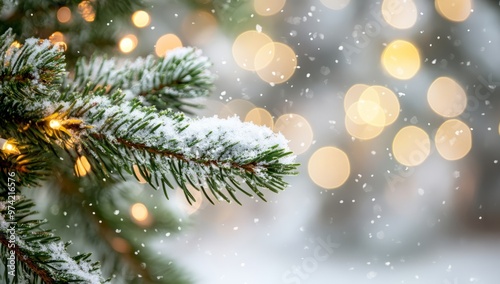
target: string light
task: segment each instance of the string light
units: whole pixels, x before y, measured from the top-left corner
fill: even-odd
[[[50,119],[49,125],[52,129],[59,130],[62,126],[61,122],[59,120],[55,119],[51,120]]]
[[[2,150],[4,152],[8,154],[20,154],[20,153],[18,149],[13,142],[6,139],[0,138],[0,147]]]

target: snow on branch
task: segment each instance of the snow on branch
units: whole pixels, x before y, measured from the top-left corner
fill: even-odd
[[[211,64],[207,57],[202,56],[201,50],[189,47],[182,47],[168,52],[164,58],[157,58],[151,55],[145,58],[139,58],[134,61],[126,61],[121,65],[114,59],[107,59],[100,57],[93,57],[88,62],[82,58],[77,64],[71,90],[75,91],[88,87],[92,89],[102,87],[107,88],[106,93],[112,93],[119,89],[130,97],[141,97],[151,104],[155,105],[158,109],[177,108],[186,103],[179,100],[182,99],[208,96],[213,86],[215,77],[210,70]]]
[[[296,167],[294,159],[287,145],[287,140],[280,134],[274,133],[268,128],[242,122],[236,117],[227,119],[209,118],[192,119],[181,114],[170,111],[157,112],[154,108],[142,106],[138,101],[125,101],[119,92],[111,96],[80,97],[70,105],[58,111],[69,111],[71,116],[80,118],[93,127],[82,130],[79,136],[82,146],[82,151],[97,169],[102,169],[103,178],[110,172],[120,172],[123,167],[130,172],[134,164],[142,168],[152,186],[173,186],[165,174],[169,172],[180,187],[185,189],[188,182],[197,189],[209,188],[215,197],[230,200],[218,189],[226,189],[231,197],[236,188],[243,191],[237,178],[241,177],[258,196],[262,197],[259,186],[276,191],[284,189],[286,185],[282,177],[293,173]],[[98,157],[107,156],[106,160]]]
[[[39,100],[44,97],[50,96],[52,92],[58,89],[62,80],[65,70],[64,56],[61,51],[59,46],[53,45],[47,40],[41,40],[34,38],[27,39],[23,45],[15,42],[9,28],[0,38],[0,94],[6,95],[12,99],[32,101]]]
[[[102,276],[97,263],[91,263],[89,259],[90,254],[83,254],[72,257],[66,252],[66,245],[50,232],[40,228],[47,221],[37,220],[26,220],[26,217],[35,213],[32,210],[34,203],[29,200],[23,199],[19,199],[14,202],[9,199],[8,201],[0,201],[0,245],[2,249],[8,251],[9,255],[14,255],[14,264],[16,268],[18,280],[24,280],[31,283],[38,283],[35,279],[40,279],[45,283],[66,283],[70,282],[91,283],[104,283],[105,281]],[[15,216],[10,213],[11,208],[15,208]]]

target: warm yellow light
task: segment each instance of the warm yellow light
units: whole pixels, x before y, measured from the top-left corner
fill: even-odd
[[[11,141],[1,138],[0,139],[0,147],[2,150],[4,152],[8,154],[20,154],[20,153],[17,147]]]
[[[122,238],[118,237],[114,237],[111,241],[111,245],[113,249],[120,253],[126,253],[130,251],[130,246],[126,240]]]
[[[428,90],[427,95],[427,99],[429,104],[433,111],[440,115],[444,117],[455,117],[463,113],[466,107],[467,103],[467,98],[466,94],[464,90],[457,82],[452,79],[448,77],[439,77],[432,83]]]
[[[470,130],[468,126],[463,122],[459,120],[455,119],[451,119],[444,122],[437,130],[435,138],[435,142],[437,150],[442,157],[447,160],[457,160],[463,158],[470,150],[472,146],[472,135]]]
[[[271,129],[274,127],[274,123],[272,115],[266,110],[261,108],[255,108],[250,111],[246,114],[245,121],[247,122],[251,122],[257,125],[266,126]]]
[[[385,87],[377,85],[373,85],[365,89],[359,98],[358,110],[360,115],[364,122],[376,126],[387,126],[393,123],[399,115],[400,109],[399,101],[396,95],[389,89]]]
[[[71,10],[68,7],[64,6],[60,8],[59,8],[57,12],[57,17],[58,21],[62,23],[66,23],[70,21],[72,16],[71,14]]]
[[[381,7],[382,15],[385,21],[390,25],[396,28],[401,29],[407,29],[412,27],[416,22],[418,14],[416,5],[413,0],[384,0]]]
[[[91,170],[91,166],[85,156],[81,156],[77,158],[74,168],[75,172],[77,176],[82,177],[88,174]]]
[[[273,42],[267,44],[260,48],[255,57],[255,66],[260,67],[262,66],[261,62],[266,62],[271,58],[268,64],[261,68],[257,68],[256,71],[261,79],[271,84],[279,84],[288,81],[294,73],[297,65],[296,53],[288,45],[281,43]]]
[[[53,33],[49,36],[49,41],[50,39],[51,43],[55,44],[55,43],[64,41],[64,36],[61,32],[57,31]]]
[[[458,22],[465,21],[469,16],[471,12],[472,8],[472,0],[435,0],[435,7],[439,14],[445,18],[451,21]]]
[[[348,178],[350,174],[350,164],[348,156],[341,150],[335,147],[323,147],[314,152],[308,163],[308,173],[313,182],[319,186],[326,189],[333,189],[342,186]]]
[[[254,104],[247,100],[239,99],[233,99],[224,106],[218,113],[219,117],[224,118],[231,117],[235,115],[236,115],[242,120],[245,118],[249,111],[250,111],[256,107]]]
[[[378,126],[366,123],[363,119],[359,112],[359,102],[355,102],[355,103],[351,105],[346,113],[344,122],[347,131],[352,137],[363,140],[367,140],[372,139],[376,137],[383,131],[384,127],[382,126]]]
[[[144,204],[140,203],[136,203],[131,206],[130,213],[132,217],[135,221],[142,222],[147,220],[149,216],[149,213],[147,208]]]
[[[199,46],[205,44],[211,40],[214,39],[214,35],[217,29],[217,20],[213,14],[203,10],[197,10],[190,13],[183,19],[182,26],[182,31],[184,36],[190,45]]]
[[[407,41],[401,40],[395,40],[388,45],[383,52],[382,55],[381,61],[384,68],[390,75],[398,79],[405,80],[412,78],[416,74],[420,68],[420,58],[419,53],[416,47],[411,43]]]
[[[136,177],[137,178],[139,183],[143,184],[147,183],[146,179],[145,179],[141,173],[141,172],[138,166],[134,164],[133,167],[134,172]]]
[[[395,159],[400,163],[406,166],[416,166],[422,163],[426,160],[430,153],[430,139],[428,135],[425,131],[418,127],[414,126],[408,126],[401,129],[396,135],[393,141],[392,146],[392,151]]]
[[[165,34],[158,39],[155,46],[155,52],[157,56],[164,57],[168,51],[172,50],[176,48],[181,47],[183,46],[181,40],[174,34]]]
[[[133,51],[136,47],[138,42],[138,40],[136,36],[132,34],[130,34],[125,36],[120,40],[119,45],[119,49],[124,53],[129,53]]]
[[[135,26],[139,28],[143,28],[149,25],[150,23],[150,17],[148,13],[144,11],[140,10],[135,12],[134,12],[132,16],[132,21]]]
[[[56,119],[52,119],[54,120],[50,120],[49,125],[52,129],[56,129],[56,130],[60,128],[61,128],[62,125],[60,121]]]
[[[254,0],[254,8],[257,14],[264,16],[268,16],[273,15],[281,11],[284,6],[286,2],[286,0],[275,0],[271,1],[267,0]]]
[[[328,8],[334,10],[340,10],[344,8],[349,4],[350,0],[320,0],[323,5]]]
[[[276,122],[274,127],[274,131],[282,133],[289,141],[288,145],[295,155],[301,154],[308,150],[308,149],[312,143],[313,137],[313,132],[311,127],[308,121],[303,117],[297,114],[289,113],[291,114],[285,114],[279,117]]]
[[[91,1],[83,1],[78,4],[78,8],[79,12],[84,20],[88,22],[93,22],[95,19],[95,12],[92,4]]]
[[[260,49],[264,46],[272,42],[271,38],[264,33],[252,30],[244,32],[237,37],[234,42],[232,48],[232,54],[235,61],[240,68],[247,70],[254,71],[259,68],[263,68],[269,64],[272,60],[274,56],[274,50],[271,50],[267,56],[261,55],[262,58],[256,60],[256,56]]]
[[[362,84],[354,84],[349,88],[344,97],[344,111],[347,113],[349,109],[352,105],[353,104],[359,101],[359,99],[363,93],[369,86],[370,85]]]

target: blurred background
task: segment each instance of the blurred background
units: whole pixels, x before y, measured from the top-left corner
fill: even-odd
[[[156,54],[160,56],[178,46],[197,46],[211,59],[218,80],[212,96],[204,101],[205,109],[192,109],[193,116],[239,116],[241,120],[267,126],[285,135],[300,164],[299,175],[287,179],[292,187],[278,195],[267,194],[268,203],[253,199],[242,199],[243,205],[220,203],[213,206],[200,195],[195,205],[188,205],[181,192],[160,204],[176,211],[184,225],[178,227],[176,236],[168,233],[157,236],[148,246],[168,255],[188,271],[196,283],[497,283],[500,276],[497,266],[500,259],[500,126],[499,98],[500,70],[500,1],[444,0],[427,1],[397,0],[369,1],[330,0],[160,1],[144,1],[144,8],[135,12],[131,19],[132,26],[118,30],[119,43],[110,50],[126,58]],[[133,221],[147,222],[148,207],[130,207]],[[62,26],[76,15],[63,7],[57,11],[57,20]],[[69,31],[51,34],[53,42],[63,42]],[[134,184],[144,196],[150,195],[150,187]],[[86,22],[92,18],[83,5],[79,13]]]

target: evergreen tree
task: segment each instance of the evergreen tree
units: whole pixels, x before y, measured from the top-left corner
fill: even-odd
[[[168,52],[164,58],[149,57],[126,60],[100,55],[93,51],[109,51],[116,43],[114,25],[109,29],[102,29],[111,14],[124,22],[140,5],[131,0],[120,1],[120,5],[113,5],[111,1],[26,1],[0,3],[0,121],[0,232],[1,280],[6,283],[100,283],[110,281],[120,283],[187,283],[191,280],[167,258],[157,254],[145,244],[152,239],[149,231],[168,236],[180,225],[178,219],[154,198],[136,194],[130,180],[134,178],[160,190],[168,198],[174,188],[180,187],[189,203],[195,201],[193,192],[198,191],[211,203],[223,201],[240,203],[240,195],[256,196],[264,200],[263,188],[277,193],[287,186],[282,177],[295,173],[296,165],[283,136],[263,127],[241,122],[238,118],[193,118],[184,113],[185,107],[195,105],[190,99],[209,95],[215,79],[210,69],[212,63],[195,48],[185,47]],[[61,6],[80,13],[68,26],[61,26],[54,18]],[[68,46],[46,40],[55,30],[64,30],[72,39]],[[37,207],[54,211],[49,221],[37,215],[34,208],[38,200],[49,200],[50,205]],[[132,204],[144,205],[149,215],[134,219],[126,213]],[[64,243],[58,233],[69,235]],[[90,246],[92,254],[81,252]]]

